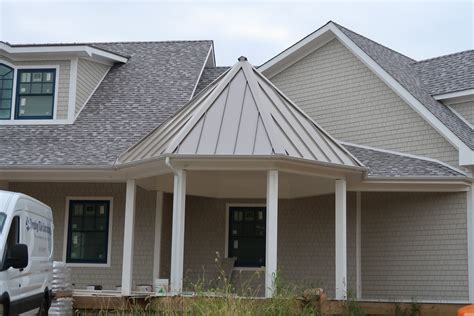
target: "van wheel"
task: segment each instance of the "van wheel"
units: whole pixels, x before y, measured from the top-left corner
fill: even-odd
[[[50,305],[49,299],[49,295],[45,293],[44,297],[41,304],[40,308],[37,315],[40,316],[48,316],[48,313]]]

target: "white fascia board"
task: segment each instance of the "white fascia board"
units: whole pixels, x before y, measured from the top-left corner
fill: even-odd
[[[469,89],[465,90],[449,93],[434,95],[432,97],[436,100],[441,101],[446,104],[453,104],[472,101],[474,100],[474,89]]]
[[[215,62],[213,62],[214,58],[213,47],[211,46],[208,52],[205,60],[202,66],[200,71],[193,89],[189,99],[190,100],[194,98],[195,92],[200,81],[205,68],[209,66],[210,63],[211,65]]]
[[[271,75],[277,72],[277,70],[271,69],[283,63],[285,68],[299,59],[297,55],[294,59],[292,56],[296,55],[297,51],[314,42],[321,36],[329,31],[333,33],[347,49],[351,52],[372,71],[401,98],[416,112],[422,117],[451,144],[459,151],[459,161],[460,165],[474,165],[474,151],[469,148],[465,143],[450,130],[419,101],[379,65],[340,30],[337,26],[330,22],[280,54],[271,59],[258,68],[266,75]],[[290,62],[283,62],[283,60],[295,59]]]
[[[69,45],[47,46],[49,45],[41,46],[25,46],[13,47],[8,45],[4,43],[0,43],[0,51],[4,51],[9,54],[13,55],[18,54],[43,54],[47,53],[66,54],[75,54],[80,56],[84,55],[91,57],[94,55],[116,62],[126,63],[128,60],[128,58],[115,54],[99,49],[85,45]]]

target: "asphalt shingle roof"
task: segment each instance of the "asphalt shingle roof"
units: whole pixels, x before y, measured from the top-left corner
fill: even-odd
[[[94,43],[92,46],[131,57],[127,63],[114,65],[73,124],[67,125],[34,125],[0,126],[0,165],[112,165],[119,155],[159,125],[190,99],[193,90],[212,43],[211,41],[178,41],[170,42]]]
[[[469,50],[461,52],[420,61],[414,64],[416,71],[424,86],[432,95],[436,95],[454,92],[471,89],[474,89],[474,50]]]
[[[368,176],[371,177],[453,177],[464,177],[465,175],[441,163],[429,160],[407,156],[402,154],[389,153],[373,149],[369,149],[365,147],[360,147],[356,145],[350,145],[344,144],[343,146],[350,152],[362,163],[369,169]]]
[[[231,67],[229,67],[223,66],[225,67],[208,67],[204,68],[199,82],[196,88],[196,90],[194,94],[196,95],[200,92],[223,73]]]
[[[339,29],[381,67],[395,79],[449,129],[470,148],[474,150],[474,130],[447,107],[435,100],[424,86],[422,81],[417,74],[416,67],[417,62],[414,60],[362,36],[335,23],[334,23]]]

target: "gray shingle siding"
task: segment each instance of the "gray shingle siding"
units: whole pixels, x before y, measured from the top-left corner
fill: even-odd
[[[212,43],[208,41],[185,41],[181,42],[150,42],[93,44],[97,47],[131,56],[127,63],[114,65],[73,124],[69,125],[7,126],[0,126],[0,165],[112,165],[119,154],[123,152],[165,120],[190,99],[193,90]]]

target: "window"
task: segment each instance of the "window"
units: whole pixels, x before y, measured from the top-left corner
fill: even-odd
[[[2,266],[3,268],[6,258],[11,257],[11,251],[14,246],[20,242],[19,238],[20,236],[20,220],[19,216],[15,216],[12,220],[12,221],[6,242],[6,246],[5,251],[3,255]]]
[[[16,110],[15,115],[15,119],[49,119],[53,118],[54,91],[56,71],[55,69],[18,69]]]
[[[0,63],[0,119],[4,120],[6,119],[10,119],[11,115],[11,107],[13,91],[13,80],[14,72],[12,68]]]
[[[93,263],[106,264],[108,256],[110,201],[94,200],[69,200],[69,207],[68,228],[67,245],[66,262],[71,263]]]
[[[266,211],[265,207],[229,207],[229,227],[228,250],[228,257],[237,257],[235,264],[238,267],[260,267],[265,265],[266,222]]]

